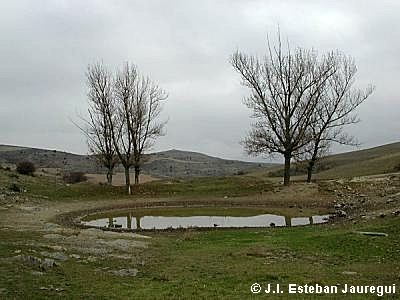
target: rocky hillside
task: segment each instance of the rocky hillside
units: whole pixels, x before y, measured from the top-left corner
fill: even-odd
[[[195,152],[175,150],[154,153],[147,155],[143,166],[143,173],[158,177],[189,177],[212,176],[220,176],[244,173],[266,167],[272,165],[239,161],[235,160],[227,160]],[[12,146],[4,145],[0,145],[0,164],[5,165],[14,165],[20,161],[25,160],[31,161],[39,168],[56,168],[71,171],[81,171],[87,173],[101,173],[105,170],[98,166],[93,157],[85,155],[80,155],[54,150],[40,149]],[[122,171],[121,166],[115,171]]]

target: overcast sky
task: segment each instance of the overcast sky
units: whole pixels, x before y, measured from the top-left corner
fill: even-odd
[[[364,148],[400,140],[400,102],[399,98],[400,62],[400,1],[281,1],[219,1],[215,0],[205,1],[153,1],[149,0],[135,1],[60,1],[2,1],[0,3],[0,144],[11,144],[63,150],[78,153],[87,153],[85,141],[81,133],[70,121],[86,110],[86,91],[85,72],[88,64],[101,60],[112,68],[119,68],[125,60],[135,63],[142,72],[150,76],[169,92],[169,97],[164,107],[163,117],[169,119],[166,135],[157,141],[154,150],[180,149],[196,151],[227,158],[250,160],[239,143],[250,127],[250,112],[241,101],[248,91],[240,85],[239,77],[228,63],[229,56],[237,49],[253,54],[265,54],[266,34],[274,35],[279,25],[282,34],[290,40],[292,46],[312,47],[321,52],[338,49],[354,57],[358,67],[357,86],[365,86],[369,83],[376,85],[376,92],[358,109],[362,122],[347,130],[356,135]]]

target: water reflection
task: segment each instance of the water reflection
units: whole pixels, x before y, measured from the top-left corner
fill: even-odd
[[[329,215],[318,215],[310,217],[302,217],[286,218],[282,216],[270,214],[263,214],[259,215],[242,217],[228,216],[136,216],[129,214],[125,216],[103,218],[87,221],[81,223],[90,226],[115,228],[136,229],[146,229],[189,228],[193,227],[210,228],[233,228],[256,227],[266,227],[299,226],[313,224],[326,223],[329,219]]]

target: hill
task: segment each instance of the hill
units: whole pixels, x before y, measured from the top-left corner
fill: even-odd
[[[322,159],[317,163],[315,173],[315,178],[320,179],[361,176],[396,172],[400,172],[400,142],[399,142],[366,149],[331,155]],[[297,163],[293,165],[292,176],[302,176],[306,174],[306,163]],[[281,166],[278,166],[274,168],[265,170],[271,176],[282,176],[283,170]]]
[[[156,177],[191,177],[214,176],[223,176],[244,173],[253,170],[267,167],[274,164],[265,164],[222,159],[195,152],[176,150],[170,150],[146,155],[144,164],[142,168],[144,173]],[[103,173],[104,171],[96,162],[92,156],[74,154],[66,152],[54,150],[32,148],[4,145],[0,145],[0,164],[7,165],[14,165],[20,161],[25,160],[31,161],[39,168],[54,168],[69,171],[81,171],[87,173]],[[115,171],[122,171],[121,165]]]

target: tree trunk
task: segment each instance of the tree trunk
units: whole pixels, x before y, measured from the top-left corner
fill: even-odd
[[[287,186],[290,184],[290,171],[291,155],[289,154],[285,154],[284,156],[285,160],[284,171],[284,185]]]
[[[307,182],[310,183],[311,183],[312,175],[315,163],[315,159],[313,157],[309,162],[307,169]]]
[[[113,174],[113,170],[108,169],[110,170],[107,171],[106,178],[107,176],[107,181],[108,185],[112,186],[110,185],[112,185]]]
[[[135,168],[135,185],[138,185],[139,183],[140,167],[135,165],[134,170]]]
[[[125,173],[126,185],[127,191],[130,196],[131,193],[130,178],[130,169],[129,167],[125,167]]]

